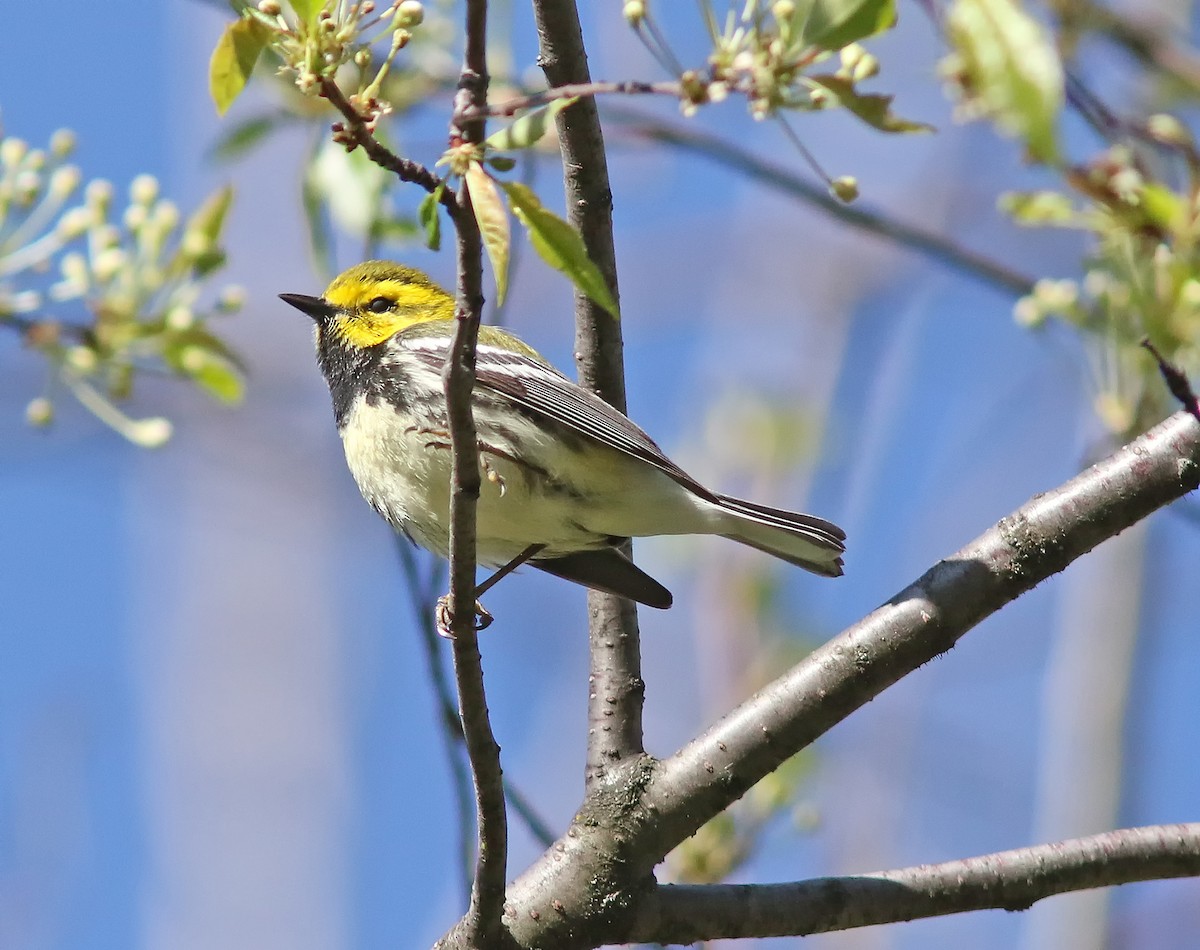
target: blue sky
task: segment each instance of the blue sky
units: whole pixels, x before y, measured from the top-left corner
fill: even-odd
[[[0,112],[6,131],[38,144],[63,124],[77,130],[85,174],[124,183],[148,170],[187,208],[224,179],[237,185],[229,277],[247,286],[249,306],[228,328],[252,368],[246,405],[226,411],[171,383],[150,381],[135,407],[175,419],[176,439],[156,454],[133,449],[70,405],[49,434],[25,428],[21,408],[43,383],[38,366],[7,337],[0,345],[0,940],[0,947],[87,950],[136,947],[376,948],[427,945],[458,913],[453,803],[425,667],[387,531],[358,497],[345,469],[306,327],[274,295],[321,289],[306,255],[296,198],[301,134],[283,136],[244,165],[214,169],[204,152],[220,129],[205,95],[204,67],[225,15],[217,5],[65,2],[8,9],[0,51]],[[1035,337],[1014,326],[1008,297],[843,227],[716,167],[626,141],[610,127],[631,413],[692,471],[723,488],[822,514],[848,529],[847,576],[835,583],[777,570],[789,632],[815,640],[834,634],[1033,495],[1070,477],[1095,441],[1074,346],[1066,336]],[[955,649],[864,708],[821,741],[809,797],[822,820],[807,836],[779,827],[749,876],[774,880],[932,861],[1031,843],[1045,665],[1072,569],[983,624]],[[810,144],[833,173],[858,175],[865,200],[1037,274],[1070,275],[1076,249],[1055,236],[1015,231],[992,210],[999,183],[1024,183],[1014,149],[982,128],[954,128],[931,73],[937,47],[917,15],[879,49],[899,110],[940,126],[939,136],[891,140],[838,120],[813,121]],[[568,821],[581,791],[586,663],[581,591],[526,573],[498,587],[488,604],[499,619],[482,643],[495,723],[508,772],[557,829]],[[1168,511],[1150,523],[1121,812],[1125,825],[1194,819],[1200,794],[1193,695],[1200,672],[1196,526]],[[666,755],[744,693],[745,614],[713,600],[712,579],[764,570],[760,557],[708,541],[642,543],[638,557],[677,594],[673,611],[643,615],[650,751]],[[762,402],[799,406],[819,436],[819,460],[797,472],[746,473],[712,441],[708,419]],[[1122,946],[1192,947],[1200,930],[1194,882],[1133,886],[1114,897]],[[817,948],[1017,947],[1021,915],[971,915],[810,941]],[[527,257],[514,286],[512,325],[559,364],[570,367],[569,289]],[[591,34],[594,75],[657,77],[616,16],[595,11]],[[803,167],[775,130],[748,121],[732,104],[704,121],[782,162]],[[417,158],[436,158],[437,121],[410,132]],[[416,252],[405,257],[449,282],[453,261]],[[519,870],[538,849],[518,830],[511,864]],[[546,169],[537,184],[552,195],[557,175]]]

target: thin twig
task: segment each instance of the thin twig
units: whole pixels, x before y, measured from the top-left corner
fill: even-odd
[[[630,764],[644,753],[642,716],[644,696],[637,617],[634,603],[618,596],[588,591],[590,660],[587,752],[585,784],[589,791],[614,768]],[[603,137],[595,100],[587,98],[556,116],[563,162],[566,205],[571,223],[579,230],[590,258],[603,274],[614,299],[619,298],[612,230],[612,200]],[[575,291],[576,338],[574,347],[581,385],[624,412],[626,406],[621,325],[585,295]],[[574,0],[541,0],[533,5],[539,38],[539,61],[551,89],[591,83],[581,28]]]
[[[610,106],[605,111],[620,122],[622,129],[640,137],[691,152],[735,170],[758,182],[815,206],[846,225],[882,237],[1006,293],[1021,296],[1032,293],[1034,279],[962,246],[949,239],[856,205],[850,207],[830,196],[826,190],[797,175],[792,170],[762,158],[724,139],[698,129],[649,117],[633,110]]]
[[[605,94],[623,94],[627,95],[650,94],[659,94],[677,97],[682,94],[682,86],[677,82],[607,81],[593,81],[567,84],[490,105],[479,112],[484,116],[501,117],[511,116],[519,111],[539,107],[556,100],[571,98],[585,98]]]
[[[478,846],[470,906],[465,919],[465,932],[473,947],[501,947],[507,852],[506,808],[499,751],[489,720],[475,621],[476,511],[480,482],[476,431],[472,411],[472,394],[475,378],[475,353],[482,306],[482,242],[465,179],[455,198],[458,272],[455,325],[443,375],[452,457],[450,520],[450,622],[461,722],[475,784]],[[486,64],[487,0],[467,0],[464,61],[450,129],[450,140],[477,145],[484,136],[484,121],[461,118],[486,102],[488,79]]]
[[[393,173],[403,181],[415,183],[431,194],[444,182],[424,165],[397,155],[381,143],[372,132],[363,116],[352,105],[332,78],[322,77],[320,81],[321,93],[344,117],[346,123],[333,126],[335,135],[349,138],[356,145],[362,148],[376,165]],[[449,189],[444,189],[441,202],[453,219],[459,210],[458,205]]]
[[[780,884],[688,886],[666,885],[658,887],[641,907],[630,940],[651,943],[686,944],[704,940],[805,935],[986,909],[1025,910],[1037,901],[1056,894],[1141,881],[1200,875],[1200,822],[1125,829],[1085,837],[941,863],[849,877],[835,877]]]
[[[1168,361],[1148,338],[1144,338],[1141,342],[1141,346],[1148,350],[1155,360],[1168,389],[1187,411],[1200,421],[1200,401],[1183,371]]]

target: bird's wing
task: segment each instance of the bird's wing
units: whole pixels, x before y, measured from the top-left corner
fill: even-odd
[[[529,356],[498,347],[478,345],[476,361],[476,387],[507,398],[528,413],[559,423],[568,429],[655,467],[700,496],[712,500],[712,494],[667,457],[647,434],[618,410],[565,377],[547,363]],[[432,367],[441,368],[447,351],[446,341],[432,338],[419,338],[405,343],[411,352]]]

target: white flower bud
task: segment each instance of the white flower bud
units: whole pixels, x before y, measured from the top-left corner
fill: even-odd
[[[411,28],[420,25],[423,21],[425,13],[424,6],[419,0],[402,0],[396,9],[393,19],[394,25],[398,28]]]
[[[647,13],[646,4],[643,0],[627,0],[623,7],[622,14],[624,18],[630,26],[636,27],[640,25]]]
[[[76,144],[76,137],[74,132],[65,128],[54,131],[50,139],[50,152],[56,157],[62,158],[70,154],[75,150]]]
[[[86,201],[91,205],[104,208],[111,202],[113,191],[111,183],[103,179],[96,179],[88,183],[85,192]]]
[[[217,305],[219,309],[225,312],[235,312],[241,310],[246,300],[246,293],[243,287],[236,285],[231,285],[222,289],[218,298]]]
[[[60,217],[56,229],[60,238],[65,241],[76,239],[86,233],[93,220],[92,210],[82,206],[78,206],[69,209]]]
[[[165,444],[172,437],[173,427],[169,420],[161,417],[152,417],[146,419],[133,422],[123,429],[123,433],[128,439],[141,447],[148,448],[158,448]]]
[[[49,181],[49,193],[57,199],[64,199],[74,192],[81,182],[81,172],[76,166],[66,165],[55,169],[51,174]]]
[[[98,362],[96,354],[91,348],[80,345],[76,345],[69,348],[65,356],[65,361],[69,367],[81,374],[89,374],[96,369]]]
[[[132,204],[126,208],[123,217],[123,222],[127,230],[131,232],[135,232],[142,228],[148,219],[147,209],[144,205]]]
[[[127,254],[121,247],[109,247],[99,253],[93,260],[92,270],[97,280],[103,283],[113,279],[127,263]]]
[[[159,183],[154,176],[147,174],[142,174],[134,178],[130,186],[130,199],[133,203],[147,206],[154,202],[159,192]]]
[[[28,150],[27,142],[11,136],[0,141],[0,163],[7,167],[14,167],[20,164]]]
[[[50,400],[44,397],[38,397],[33,399],[27,404],[25,412],[26,421],[31,425],[39,427],[46,427],[52,423],[54,415],[54,408]]]
[[[194,314],[190,307],[182,305],[177,305],[169,309],[165,318],[167,326],[173,329],[180,330],[186,329],[194,324]]]

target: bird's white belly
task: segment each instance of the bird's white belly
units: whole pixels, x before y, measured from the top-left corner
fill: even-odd
[[[547,460],[550,447],[538,431],[523,420],[506,417],[504,427],[493,427],[477,412],[476,422],[481,445],[481,489],[477,512],[477,560],[486,566],[502,566],[533,543],[545,545],[544,557],[608,545],[610,538],[706,531],[704,512],[694,496],[657,469],[613,450],[597,446],[583,458],[556,450],[552,467]],[[416,542],[444,557],[448,552],[451,456],[444,433],[418,432],[408,417],[383,404],[370,405],[361,397],[348,415],[342,434],[347,463],[365,499],[395,528],[407,532]],[[532,461],[530,465],[515,463],[514,435],[521,443],[521,457]]]

